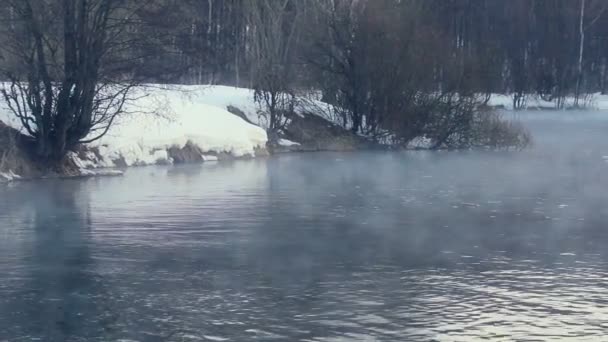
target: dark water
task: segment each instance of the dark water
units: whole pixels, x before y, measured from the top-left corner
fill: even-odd
[[[535,135],[536,147],[523,153],[373,153],[292,155],[269,159],[213,165],[130,169],[124,177],[20,183],[0,188],[0,341],[416,341],[605,340],[608,335],[608,162],[608,113],[529,113],[524,120]]]

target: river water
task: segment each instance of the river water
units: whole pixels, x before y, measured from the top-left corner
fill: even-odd
[[[499,152],[302,154],[230,163],[129,169],[124,177],[15,183],[0,189],[0,341],[478,341],[560,341],[606,340],[608,328],[608,156],[608,113],[518,113],[534,135],[535,147],[523,152]]]

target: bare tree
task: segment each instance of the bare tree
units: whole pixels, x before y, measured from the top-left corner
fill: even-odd
[[[585,40],[585,29],[584,25],[585,11],[586,0],[580,0],[580,4],[579,29],[579,48],[577,66],[577,73],[575,93],[575,101],[574,106],[578,108],[581,88],[581,84],[583,76],[583,63]]]
[[[298,12],[299,1],[289,0],[259,0],[254,2],[249,2],[249,7],[246,12],[247,22],[251,31],[250,42],[251,42],[250,53],[251,76],[255,93],[255,100],[262,105],[268,120],[268,131],[274,134],[285,125],[288,114],[294,111],[295,97],[293,86],[295,82],[293,50],[298,40]]]
[[[134,83],[129,79],[126,66],[132,57],[124,57],[127,43],[122,36],[127,30],[132,13],[124,5],[124,0],[66,0],[56,1],[34,0],[8,0],[11,10],[15,17],[14,24],[9,31],[10,41],[8,50],[19,62],[16,67],[4,71],[10,82],[1,89],[3,97],[13,114],[19,118],[24,129],[35,140],[35,154],[51,166],[61,160],[67,152],[81,143],[91,142],[102,137],[123,111],[125,103],[129,99]]]
[[[370,74],[368,68],[367,58],[368,52],[365,47],[364,37],[361,33],[362,29],[360,22],[366,3],[354,0],[316,0],[316,14],[310,30],[310,42],[311,48],[307,49],[306,60],[317,73],[321,80],[324,100],[339,107],[343,128],[350,128],[353,132],[357,133],[361,130],[365,115],[368,111],[368,84]]]

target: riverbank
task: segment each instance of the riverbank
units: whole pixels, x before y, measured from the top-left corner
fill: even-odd
[[[294,112],[278,135],[269,137],[267,133],[268,123],[263,110],[254,99],[254,93],[251,89],[220,86],[147,85],[137,89],[137,100],[127,104],[125,110],[128,114],[121,117],[103,138],[93,143],[81,146],[79,150],[69,154],[64,162],[50,176],[54,177],[73,176],[116,175],[126,167],[162,164],[175,164],[209,162],[243,158],[254,158],[278,153],[382,149],[387,148],[340,126],[341,118],[334,107],[321,101],[314,96],[305,96],[297,99]],[[0,122],[5,122],[0,128],[3,137],[0,141],[0,182],[28,178],[37,178],[49,175],[45,170],[32,159],[27,146],[28,137],[19,133],[20,124],[4,107],[0,112]],[[512,98],[507,95],[493,94],[488,102],[488,106],[511,110]],[[608,109],[608,97],[601,95],[589,99],[584,103],[597,109]],[[433,145],[429,139],[422,137],[410,141],[408,149],[426,149]],[[551,103],[529,97],[528,106],[550,109]]]
[[[563,99],[562,110],[579,110],[583,109],[592,110],[608,110],[608,95],[599,93],[598,93],[584,95],[579,101],[579,105],[575,106],[575,99],[573,96],[569,96]],[[519,110],[560,110],[557,102],[544,99],[537,95],[528,94],[522,98]],[[514,110],[514,96],[511,94],[497,94],[495,93],[490,95],[486,105],[493,108],[507,110],[511,111]]]
[[[249,158],[267,155],[266,144],[268,140],[265,130],[232,114],[224,107],[207,103],[208,99],[203,96],[205,87],[165,87],[150,85],[136,90],[139,94],[134,95],[135,100],[127,104],[124,115],[118,119],[103,138],[90,144],[82,145],[79,150],[69,154],[56,170],[47,171],[32,157],[30,139],[19,131],[21,123],[5,108],[0,109],[0,133],[2,137],[0,144],[0,181],[49,176],[89,176],[127,167],[160,164],[212,161],[234,158]]]
[[[272,153],[326,151],[351,151],[375,147],[369,141],[323,118],[323,112],[331,106],[318,101],[311,101],[299,103],[293,116],[287,123],[280,136],[269,138],[266,133],[266,121],[261,109],[254,101],[253,91],[249,89],[218,86],[171,86],[149,85],[137,90],[143,96],[137,96],[137,100],[128,104],[126,109],[127,115],[120,117],[103,138],[93,143],[80,146],[79,150],[69,153],[56,170],[46,171],[32,156],[31,139],[20,132],[20,122],[14,118],[6,108],[0,110],[0,133],[4,139],[0,141],[0,182],[45,177],[69,177],[119,174],[122,169],[134,166],[207,162],[267,156]]]

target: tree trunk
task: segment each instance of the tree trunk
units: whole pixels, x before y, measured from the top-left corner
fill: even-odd
[[[583,74],[583,60],[584,52],[585,34],[584,21],[586,0],[581,0],[581,5],[579,23],[579,37],[580,35],[579,44],[578,66],[577,73],[577,77],[575,95],[575,101],[574,106],[577,107],[579,106],[579,101],[581,90],[581,86]]]
[[[240,70],[239,66],[240,62],[240,41],[238,33],[237,36],[235,40],[235,52],[234,61],[235,79],[235,83],[236,87],[240,87]]]
[[[607,72],[606,62],[606,58],[604,58],[603,57],[602,62],[600,69],[600,90],[602,95],[605,95],[606,93],[606,76]]]

